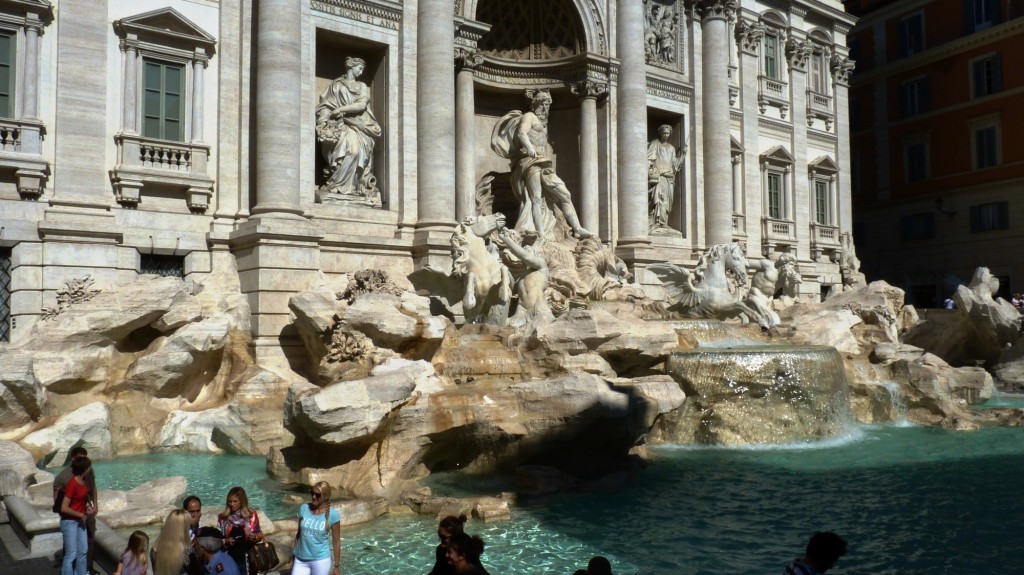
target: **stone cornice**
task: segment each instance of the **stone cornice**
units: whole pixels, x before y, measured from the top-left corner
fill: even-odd
[[[385,0],[310,0],[310,6],[312,11],[336,16],[393,30],[397,30],[402,18],[402,7],[401,3]]]
[[[690,18],[696,21],[719,19],[730,20],[735,16],[738,5],[737,0],[687,0],[685,8]]]
[[[479,40],[492,28],[490,24],[465,19],[459,16],[455,20],[455,45],[476,49]]]
[[[835,145],[839,138],[834,134],[828,133],[813,129],[807,129],[807,135],[808,139],[818,141],[824,143]]]
[[[591,54],[583,54],[557,60],[514,62],[497,58],[484,54],[483,61],[475,70],[475,76],[480,83],[498,87],[542,88],[560,88],[580,81],[591,80],[598,82],[609,82],[609,78],[614,78],[617,71],[618,61]]]
[[[1024,32],[1024,18],[1017,18],[980,32],[931,48],[917,54],[894,61],[853,76],[850,83],[855,86],[874,82],[881,78],[900,73],[938,61],[970,50],[982,45],[990,43]]]
[[[646,78],[646,90],[647,94],[658,97],[676,100],[692,100],[693,96],[693,88],[690,86],[648,75]]]
[[[787,122],[776,120],[770,118],[760,117],[758,120],[758,127],[778,131],[791,135],[793,132],[793,126]]]

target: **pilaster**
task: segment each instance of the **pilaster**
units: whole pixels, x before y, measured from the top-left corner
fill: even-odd
[[[454,43],[454,3],[450,0],[420,0],[417,24],[417,138],[418,220],[416,226],[418,231],[452,230],[455,224],[454,217],[456,209],[455,130],[455,86],[453,70],[455,58]],[[428,234],[417,238],[417,244],[432,244]]]
[[[476,182],[475,153],[476,155],[475,120],[474,69],[483,62],[483,58],[476,50],[460,47],[455,50],[456,75],[455,110],[456,151],[455,158],[456,184],[456,200],[455,219],[460,222],[465,218],[476,214],[475,198]]]
[[[831,60],[831,69],[834,81],[833,90],[836,114],[837,157],[839,168],[838,190],[834,196],[836,200],[837,223],[841,231],[848,232],[852,231],[852,221],[851,148],[849,120],[849,78],[856,64],[847,57],[835,53]]]
[[[580,217],[582,225],[585,229],[597,233],[600,226],[600,205],[599,188],[600,184],[597,104],[599,99],[605,97],[608,92],[608,84],[594,79],[587,79],[571,85],[571,90],[580,100]]]
[[[643,42],[644,34],[644,18],[643,3],[633,0],[618,0],[616,18],[616,50],[621,63],[619,68],[617,92],[617,131],[618,245],[628,256],[627,246],[649,244],[647,210],[648,204],[646,148],[647,142],[646,62]]]
[[[789,201],[793,202],[787,209],[789,217],[794,223],[797,242],[797,256],[810,257],[810,230],[811,214],[810,187],[808,174],[807,141],[808,136],[807,117],[807,71],[808,61],[813,51],[812,43],[806,40],[800,41],[791,37],[786,48],[786,55],[789,63],[793,130],[792,148],[793,160],[793,175],[787,174],[793,186]]]
[[[760,71],[759,48],[767,28],[759,22],[741,21],[737,27],[737,43],[740,49],[739,64],[741,79],[741,107],[743,111],[742,138],[743,152],[742,170],[740,174],[741,186],[744,192],[741,223],[747,236],[746,253],[747,257],[760,257],[761,253],[762,228],[761,219],[763,215],[761,178],[759,153],[761,149],[759,134],[759,84],[758,75]]]

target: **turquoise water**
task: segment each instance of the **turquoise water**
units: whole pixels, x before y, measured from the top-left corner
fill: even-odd
[[[666,447],[653,449],[651,465],[618,490],[520,502],[511,521],[486,524],[473,519],[466,527],[488,542],[483,561],[493,575],[571,574],[596,553],[610,557],[617,575],[779,574],[786,562],[801,553],[809,535],[816,530],[835,530],[849,540],[850,552],[830,574],[893,575],[984,575],[1024,573],[1024,539],[1018,529],[1024,518],[1021,472],[1024,468],[1024,429],[994,429],[956,433],[917,427],[865,427],[845,441],[778,448],[739,449]],[[433,518],[396,517],[345,530],[343,571],[346,575],[426,573],[432,564],[436,538]],[[238,472],[258,490],[262,462],[255,458],[236,458],[222,466],[221,457],[184,456],[190,465],[201,465],[231,485]],[[431,479],[435,494],[493,493],[502,486],[448,473]],[[118,463],[100,463],[96,468],[107,479]],[[279,501],[279,494],[268,494],[266,501]]]

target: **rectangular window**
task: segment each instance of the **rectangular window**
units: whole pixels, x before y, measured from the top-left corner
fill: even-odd
[[[972,95],[973,98],[978,98],[993,94],[1002,90],[1001,81],[1001,58],[999,54],[990,56],[973,61],[971,65]]]
[[[905,145],[905,152],[906,182],[911,183],[923,180],[928,177],[928,146],[927,142],[922,141],[910,143]]]
[[[768,217],[774,219],[783,219],[782,206],[782,174],[770,173],[767,175],[768,191]]]
[[[901,238],[903,242],[931,239],[935,237],[935,224],[934,213],[930,212],[926,212],[903,216],[901,219]]]
[[[15,56],[16,37],[13,32],[0,30],[0,117],[10,118],[14,117]]]
[[[964,9],[965,31],[970,32],[974,32],[986,29],[998,23],[1000,14],[1000,0],[964,0]]]
[[[824,53],[817,52],[811,55],[811,73],[810,86],[813,91],[819,94],[827,94],[827,67],[825,63]]]
[[[906,82],[901,85],[901,96],[900,100],[901,108],[901,117],[907,118],[928,112],[930,109],[930,85],[927,77],[923,77],[912,80]]]
[[[922,13],[917,13],[906,17],[900,22],[900,56],[906,56],[917,53],[922,51],[924,47],[924,22]]]
[[[0,248],[0,342],[10,341],[11,317],[11,257],[12,253],[10,248]]]
[[[970,233],[977,233],[998,230],[1004,230],[1009,228],[1009,213],[1007,201],[1000,201],[971,206],[970,211]]]
[[[763,39],[764,59],[764,73],[768,78],[777,80],[780,79],[780,72],[778,54],[778,37],[770,35],[765,35]]]
[[[998,127],[993,125],[983,127],[973,130],[974,143],[973,141],[974,151],[975,169],[980,169],[997,166],[999,162],[998,155]]]
[[[180,256],[149,254],[143,254],[140,258],[140,274],[149,274],[167,277],[184,277],[184,257]]]
[[[184,65],[145,59],[144,67],[143,137],[177,141],[184,141],[183,117],[184,113],[184,101],[183,94],[185,75]]]
[[[815,220],[818,224],[825,225],[829,225],[829,205],[828,182],[817,180],[814,182],[815,196]]]

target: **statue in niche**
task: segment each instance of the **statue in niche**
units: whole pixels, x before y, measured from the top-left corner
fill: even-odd
[[[321,95],[316,111],[316,136],[327,164],[324,173],[326,181],[317,191],[317,201],[325,203],[337,202],[358,203],[375,207],[381,207],[381,200],[375,177],[372,172],[375,141],[383,132],[370,108],[369,87],[358,79],[365,71],[366,63],[362,58],[348,57],[345,61],[346,73],[333,81],[328,89]]]
[[[678,234],[668,225],[668,219],[672,209],[674,198],[674,191],[676,175],[682,165],[685,152],[685,146],[677,152],[676,148],[668,141],[672,134],[672,128],[668,125],[661,125],[658,129],[658,139],[651,142],[648,148],[647,158],[649,163],[649,197],[650,203],[649,226],[649,232],[656,235],[663,234]]]
[[[492,132],[491,147],[493,151],[510,162],[512,191],[520,203],[520,212],[515,227],[525,238],[538,239],[553,239],[557,211],[561,212],[574,237],[583,239],[594,235],[583,228],[571,200],[571,194],[564,183],[555,172],[550,154],[548,136],[548,120],[552,97],[548,90],[531,91],[526,92],[530,101],[530,110],[525,113],[517,110],[510,112],[500,119]]]

